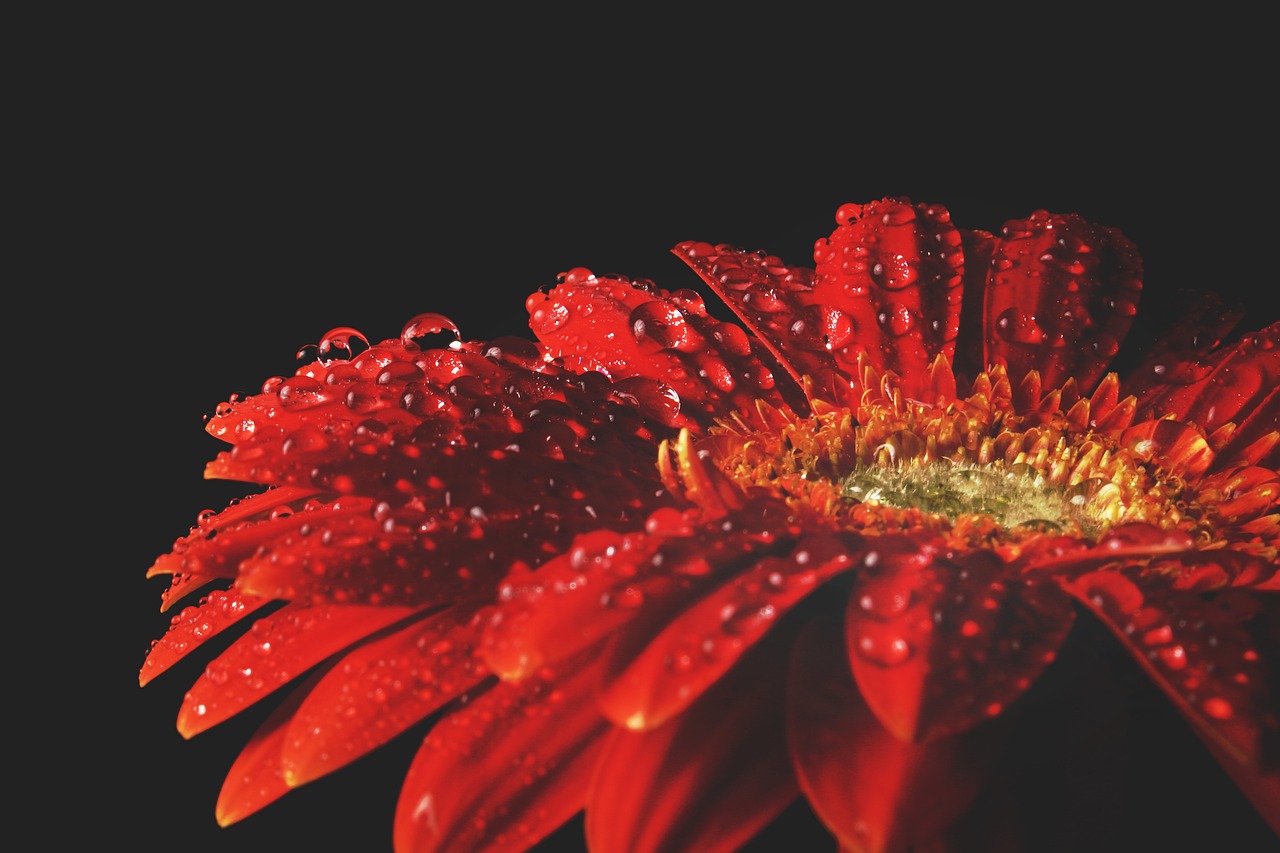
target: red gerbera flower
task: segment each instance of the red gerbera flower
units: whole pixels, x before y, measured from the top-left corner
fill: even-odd
[[[232,765],[216,808],[227,825],[421,725],[426,734],[402,785],[393,834],[395,850],[527,850],[582,811],[590,850],[736,850],[797,800],[805,801],[843,850],[1020,849],[1016,787],[1028,743],[1083,750],[1091,737],[1087,700],[1108,683],[1075,649],[1107,633],[1174,706],[1279,835],[1280,777],[1274,662],[1280,533],[1280,322],[1230,338],[1240,315],[1208,301],[1142,351],[1125,344],[1141,298],[1142,265],[1137,249],[1117,230],[1039,210],[996,233],[956,228],[944,207],[889,199],[839,208],[835,232],[816,244],[812,268],[724,245],[688,242],[673,249],[742,322],[716,318],[696,291],[572,270],[526,301],[536,339],[464,340],[447,318],[426,313],[374,346],[352,328],[333,329],[294,376],[269,378],[259,394],[219,406],[207,429],[230,444],[206,474],[268,487],[200,520],[150,571],[173,576],[163,608],[204,589],[200,603],[181,610],[142,666],[144,684],[225,629],[253,622],[212,660],[184,698],[177,727],[190,738],[279,691],[289,691]],[[1064,666],[1075,666],[1074,693],[1036,693]]]

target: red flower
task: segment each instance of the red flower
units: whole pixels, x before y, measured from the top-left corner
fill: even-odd
[[[944,207],[887,199],[837,210],[837,229],[816,245],[812,269],[723,245],[687,242],[673,249],[742,322],[717,320],[698,293],[573,270],[526,302],[536,340],[463,341],[447,318],[426,313],[374,346],[352,328],[330,331],[309,364],[219,408],[207,429],[230,444],[206,474],[269,487],[205,518],[150,570],[173,576],[163,607],[216,584],[155,644],[141,671],[144,684],[215,635],[253,619],[191,686],[177,723],[189,738],[278,691],[290,691],[232,765],[216,809],[225,826],[419,726],[426,735],[402,785],[393,831],[396,850],[525,850],[582,811],[590,850],[736,850],[802,797],[844,850],[908,850],[945,842],[963,849],[1022,849],[1015,802],[1028,748],[1087,749],[1091,701],[1116,686],[1079,651],[1106,634],[1162,692],[1280,835],[1274,660],[1280,531],[1280,322],[1230,339],[1240,316],[1206,301],[1144,351],[1126,343],[1141,296],[1141,256],[1119,231],[1040,210],[996,233],[956,228]]]

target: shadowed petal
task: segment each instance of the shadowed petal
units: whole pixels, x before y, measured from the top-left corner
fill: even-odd
[[[517,853],[528,849],[584,808],[590,777],[610,728],[590,697],[599,671],[591,663],[595,648],[554,672],[548,671],[519,683],[500,683],[448,714],[427,736],[409,768],[398,802],[394,827],[394,848],[401,853],[436,851],[465,851],[477,853]]]
[[[926,850],[974,802],[1003,737],[1004,720],[984,723],[960,735],[938,737],[926,743],[909,743],[887,732],[861,697],[849,671],[839,619],[834,615],[809,622],[796,645],[788,684],[787,733],[793,762],[801,787],[818,815],[837,837],[843,849],[860,853],[885,853],[889,851]]]
[[[1140,396],[1139,413],[1150,417],[1162,417],[1170,413],[1180,420],[1195,423],[1207,433],[1228,422],[1244,420],[1280,383],[1280,321],[1259,331],[1243,334],[1236,343],[1208,352],[1200,362],[1183,360],[1164,367],[1160,384]]]
[[[1226,443],[1218,449],[1219,467],[1261,465],[1274,469],[1280,467],[1280,387],[1272,389],[1257,407],[1243,419],[1242,423],[1234,430]]]
[[[901,740],[920,741],[965,730],[1002,712],[1027,689],[1054,658],[1073,621],[1072,605],[1055,584],[1011,573],[993,553],[983,551],[943,560],[887,551],[868,551],[865,560],[876,554],[876,561],[858,576],[845,617],[846,642],[853,675],[868,705],[886,728]]]
[[[1106,624],[1219,758],[1228,757],[1227,769],[1234,777],[1260,777],[1253,790],[1267,792],[1268,800],[1255,803],[1265,816],[1280,814],[1280,786],[1276,782],[1280,769],[1274,756],[1266,755],[1265,742],[1280,737],[1280,723],[1273,708],[1274,673],[1268,669],[1269,662],[1247,626],[1258,613],[1266,599],[1245,598],[1237,587],[1213,595],[1174,589],[1159,581],[1158,573],[1144,575],[1134,570],[1100,570],[1083,574],[1066,587]]]
[[[832,577],[855,564],[862,536],[814,535],[799,540],[787,556],[769,556],[720,586],[662,626],[646,619],[621,629],[606,646],[599,702],[606,715],[617,724],[634,730],[659,727],[698,698],[758,642],[765,641],[788,611]]]
[[[799,796],[783,738],[784,703],[782,690],[793,631],[781,625],[692,705],[660,727],[640,732],[614,730],[593,782],[586,813],[587,840],[592,853],[730,853],[740,847]]]
[[[1075,215],[1053,215],[1039,210],[1026,218],[1006,223],[993,256],[987,282],[984,315],[987,350],[986,361],[1005,363],[1011,376],[1018,377],[1033,369],[1039,372],[1044,387],[1058,388],[1071,377],[1086,392],[1102,376],[1133,322],[1141,292],[1143,268],[1137,248],[1117,230],[1094,225]]]
[[[307,686],[303,686],[289,694],[258,728],[233,762],[220,790],[215,809],[215,816],[219,825],[225,827],[244,819],[284,796],[293,788],[287,781],[281,757],[286,737],[286,727],[293,713],[307,692]]]
[[[281,760],[289,785],[297,786],[324,775],[364,755],[418,723],[461,694],[480,685],[491,674],[474,655],[477,633],[469,624],[474,608],[460,605],[365,644],[342,657],[312,687],[289,721],[287,740],[281,745]]]

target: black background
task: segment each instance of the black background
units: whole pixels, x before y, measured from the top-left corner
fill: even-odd
[[[200,668],[187,666],[140,690],[135,677],[147,648],[168,622],[157,610],[163,583],[144,571],[206,507],[220,508],[239,489],[201,479],[203,466],[221,446],[201,428],[216,404],[295,368],[294,353],[336,326],[354,326],[371,339],[393,337],[413,314],[432,310],[451,316],[468,339],[528,333],[523,299],[572,266],[653,279],[667,289],[700,285],[668,249],[686,239],[729,242],[808,264],[813,240],[830,232],[838,205],[897,195],[947,205],[959,226],[992,230],[1039,207],[1118,227],[1139,245],[1147,264],[1144,310],[1168,310],[1179,286],[1215,290],[1248,303],[1254,327],[1274,318],[1274,171],[1256,102],[1216,81],[1246,79],[1250,67],[1215,68],[1213,78],[1168,58],[1139,61],[1101,47],[1115,62],[1082,77],[1084,51],[1008,58],[1009,68],[949,57],[888,58],[852,45],[826,65],[809,65],[804,49],[781,56],[767,44],[713,38],[678,54],[694,59],[673,74],[669,44],[625,46],[612,39],[540,41],[515,52],[473,37],[464,53],[443,53],[450,38],[440,31],[418,44],[382,42],[367,29],[319,41],[284,27],[255,40],[248,22],[226,41],[174,26],[163,41],[134,37],[50,71],[60,96],[35,99],[29,124],[35,191],[24,210],[35,266],[15,280],[36,305],[33,341],[11,355],[13,369],[49,395],[39,414],[15,420],[14,452],[32,522],[10,532],[29,545],[12,570],[34,578],[38,588],[9,607],[20,629],[13,740],[29,758],[19,783],[52,847],[86,836],[130,851],[388,850],[395,796],[412,744],[304,788],[238,826],[218,830],[212,812],[223,774],[253,726],[235,721],[185,742],[172,725],[183,693]],[[926,82],[891,81],[914,67]]]

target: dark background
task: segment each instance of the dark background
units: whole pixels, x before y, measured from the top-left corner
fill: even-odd
[[[733,243],[808,264],[813,240],[830,232],[838,205],[896,195],[945,204],[961,227],[989,229],[1041,207],[1118,227],[1139,245],[1146,262],[1145,310],[1169,310],[1178,287],[1215,290],[1248,303],[1254,327],[1274,318],[1274,170],[1255,103],[1227,98],[1200,74],[1172,64],[1133,70],[1121,62],[1085,80],[1076,55],[1061,54],[1061,76],[1042,76],[1044,58],[1018,58],[1027,90],[1011,91],[1009,77],[956,59],[928,66],[928,85],[887,88],[905,61],[785,65],[776,54],[711,41],[688,71],[664,77],[665,49],[643,53],[563,41],[499,60],[482,39],[463,58],[440,58],[441,36],[417,46],[312,42],[279,31],[262,43],[141,39],[58,72],[61,97],[38,102],[32,127],[36,192],[26,210],[37,266],[18,281],[40,310],[35,341],[15,363],[51,396],[42,418],[20,424],[19,465],[46,446],[31,483],[39,548],[20,565],[39,577],[38,591],[11,608],[43,627],[22,629],[15,739],[33,759],[24,774],[43,832],[61,841],[89,833],[100,843],[133,851],[388,850],[395,794],[413,747],[408,742],[307,787],[237,826],[218,830],[212,811],[223,775],[254,723],[233,721],[186,743],[172,725],[183,693],[200,668],[188,665],[139,690],[135,677],[149,644],[168,624],[157,608],[163,581],[144,579],[145,570],[207,507],[219,508],[240,489],[201,479],[202,466],[222,447],[201,428],[216,404],[295,368],[294,353],[336,326],[353,326],[373,340],[396,336],[405,320],[425,310],[447,314],[469,339],[528,333],[523,299],[573,266],[652,279],[667,289],[700,285],[668,249],[686,239]]]

